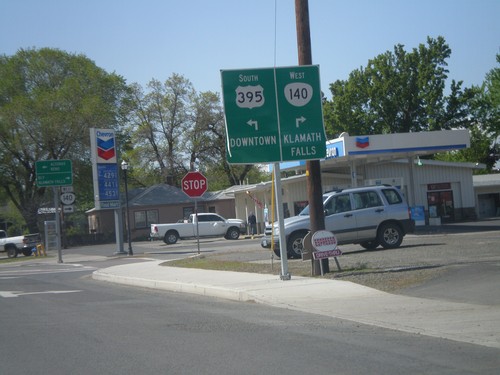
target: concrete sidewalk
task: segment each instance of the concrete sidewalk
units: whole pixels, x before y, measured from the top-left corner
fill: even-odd
[[[162,266],[163,261],[145,261],[145,262],[116,266],[93,272],[93,279],[148,288],[210,296],[244,302],[251,301],[277,307],[338,318],[380,327],[491,347],[500,348],[500,305],[491,306],[449,302],[390,294],[350,282],[317,278],[295,277],[286,281],[280,280],[279,276],[262,274],[204,270]]]

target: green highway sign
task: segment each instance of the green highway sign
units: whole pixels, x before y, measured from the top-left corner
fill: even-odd
[[[44,161],[37,161],[35,165],[36,169],[36,174],[37,186],[40,187],[61,186],[72,185],[73,181],[72,166],[71,160],[48,160]]]
[[[323,121],[321,93],[318,66],[297,66],[293,67],[253,69],[245,70],[221,70],[224,107],[226,119],[227,143],[227,158],[229,163],[240,164],[262,163],[301,160],[320,159],[326,157],[326,139]]]

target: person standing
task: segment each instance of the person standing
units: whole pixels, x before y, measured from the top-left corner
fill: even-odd
[[[251,238],[253,239],[255,234],[256,234],[256,217],[253,212],[250,212],[250,214],[248,217],[248,221]]]

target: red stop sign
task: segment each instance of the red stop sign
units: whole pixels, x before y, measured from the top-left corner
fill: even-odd
[[[201,197],[207,190],[208,186],[206,177],[199,172],[188,172],[183,178],[181,182],[181,187],[183,192],[190,197],[193,198]]]

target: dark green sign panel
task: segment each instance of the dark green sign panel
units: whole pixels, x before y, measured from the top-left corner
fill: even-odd
[[[242,71],[222,71],[223,97],[226,116],[226,122],[228,138],[227,143],[227,158],[230,163],[256,163],[280,159],[280,145],[277,110],[274,71],[269,69],[255,69]]]
[[[36,171],[36,176],[37,186],[40,187],[61,186],[72,185],[73,181],[72,166],[71,160],[48,160],[44,161],[37,161],[35,165]]]
[[[318,66],[297,66],[295,67],[222,71],[223,98],[226,118],[227,142],[227,158],[229,163],[243,164],[276,162],[298,160],[307,160],[324,158],[326,154],[326,139],[323,121],[321,96]]]

